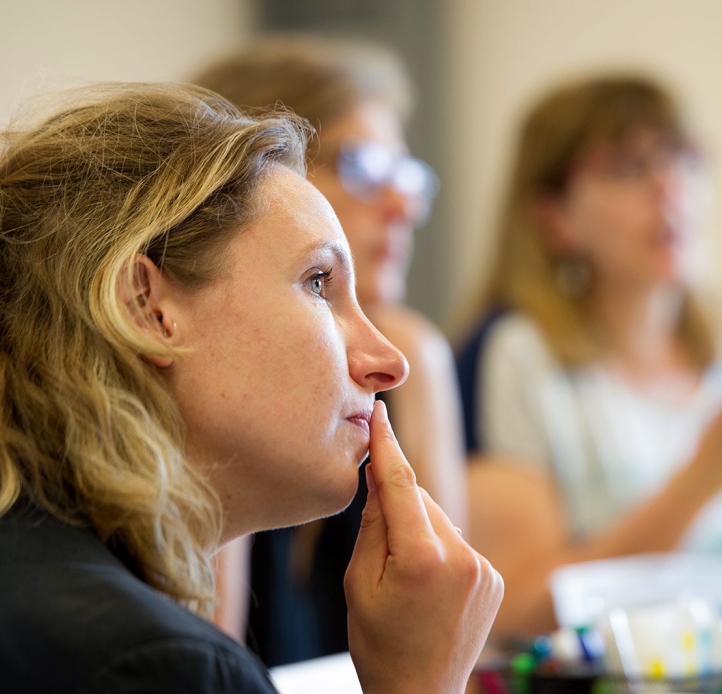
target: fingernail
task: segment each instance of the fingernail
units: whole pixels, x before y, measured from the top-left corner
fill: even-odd
[[[383,423],[388,424],[388,414],[386,406],[384,402],[380,400],[376,400],[373,413],[376,418]]]

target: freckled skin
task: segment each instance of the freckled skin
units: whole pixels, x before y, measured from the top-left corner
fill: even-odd
[[[357,487],[357,467],[368,449],[368,434],[347,418],[372,408],[374,393],[403,381],[407,367],[402,355],[380,335],[361,312],[353,292],[354,279],[347,242],[332,209],[314,187],[291,171],[277,165],[258,193],[267,197],[266,213],[233,239],[227,251],[229,272],[191,294],[170,285],[164,308],[177,324],[177,343],[191,350],[166,371],[169,386],[176,395],[187,430],[187,447],[190,458],[203,468],[215,488],[222,493],[228,537],[264,528],[283,526],[338,512],[352,499]],[[334,278],[323,285],[325,298],[311,291],[311,278],[331,270]]]

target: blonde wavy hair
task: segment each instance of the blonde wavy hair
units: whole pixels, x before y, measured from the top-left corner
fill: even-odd
[[[209,559],[217,541],[221,521],[218,500],[184,457],[184,430],[178,410],[155,367],[138,355],[158,355],[160,348],[144,337],[119,288],[129,280],[134,255],[144,252],[172,279],[192,290],[223,272],[225,245],[259,212],[257,186],[275,162],[304,175],[308,125],[283,112],[245,115],[213,93],[196,87],[147,84],[107,84],[72,91],[63,108],[37,125],[5,131],[0,159],[0,517],[19,502],[42,509],[67,523],[92,527],[102,541],[123,558],[143,580],[201,614],[211,615],[214,586]]]
[[[522,126],[500,223],[500,243],[488,283],[480,290],[473,309],[476,317],[493,306],[504,306],[522,311],[536,322],[555,356],[565,365],[576,366],[590,363],[603,355],[604,347],[590,320],[587,294],[572,296],[562,290],[557,278],[560,259],[546,244],[533,211],[534,198],[540,195],[563,196],[570,169],[589,149],[603,143],[617,143],[646,129],[660,133],[671,141],[683,144],[690,141],[687,125],[676,101],[662,88],[647,78],[623,75],[602,77],[569,83],[554,90],[531,109]],[[697,365],[703,368],[715,358],[717,347],[709,315],[689,289],[685,289],[679,324],[679,336]]]

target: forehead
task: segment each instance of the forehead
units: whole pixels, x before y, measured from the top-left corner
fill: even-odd
[[[350,257],[347,241],[333,209],[322,194],[304,178],[282,165],[273,165],[269,174],[258,189],[259,213],[257,219],[237,238],[246,240],[246,246],[253,244],[275,262],[284,257],[293,258],[303,249],[331,244],[340,248],[343,253]]]

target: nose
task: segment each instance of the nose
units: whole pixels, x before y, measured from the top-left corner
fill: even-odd
[[[359,309],[359,317],[347,343],[347,356],[350,376],[365,390],[373,393],[391,389],[403,383],[408,376],[409,370],[408,362],[402,353],[395,347],[376,329]]]
[[[399,190],[392,185],[388,184],[384,186],[380,201],[381,206],[387,219],[392,220],[402,220],[414,225],[420,222],[423,215],[421,208],[421,202],[417,196],[412,196]]]
[[[682,188],[685,175],[685,163],[679,156],[669,155],[665,158],[660,157],[651,171],[652,177],[653,189],[655,196],[664,201],[675,199],[679,194]]]

